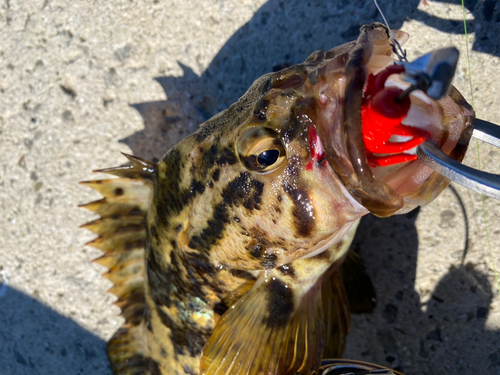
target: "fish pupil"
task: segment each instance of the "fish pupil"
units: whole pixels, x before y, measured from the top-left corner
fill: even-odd
[[[272,149],[264,151],[258,155],[257,160],[259,164],[265,167],[267,167],[273,165],[278,159],[280,154],[279,150],[275,149]]]

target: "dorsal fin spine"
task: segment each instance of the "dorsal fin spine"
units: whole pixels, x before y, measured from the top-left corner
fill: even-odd
[[[115,303],[122,311],[125,322],[108,342],[108,356],[115,373],[128,374],[148,373],[148,358],[144,342],[149,308],[146,301],[146,278],[144,246],[146,239],[146,228],[145,221],[152,192],[152,184],[156,171],[155,164],[131,155],[123,154],[129,160],[130,164],[118,167],[99,170],[93,172],[112,174],[120,178],[88,181],[81,182],[81,184],[92,188],[104,196],[103,198],[80,206],[97,214],[101,217],[81,226],[90,230],[99,236],[87,244],[103,251],[103,255],[93,261],[109,269],[103,276],[115,284],[108,292],[115,294],[119,298]]]

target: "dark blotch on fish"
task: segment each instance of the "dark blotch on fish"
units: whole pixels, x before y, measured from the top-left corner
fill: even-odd
[[[249,172],[244,172],[230,182],[222,192],[223,201],[214,208],[213,217],[207,222],[207,226],[198,234],[193,236],[189,243],[189,247],[202,251],[208,252],[213,244],[218,240],[222,238],[223,231],[230,220],[227,210],[227,206],[238,206],[241,204],[247,209],[252,210],[259,207],[260,200],[263,190],[263,183],[259,181],[251,179]],[[254,193],[251,193],[253,189]]]
[[[287,275],[293,277],[291,278],[295,277],[295,272],[292,266],[290,265],[284,265],[279,267],[276,269],[284,275]]]
[[[293,115],[289,122],[279,130],[280,137],[285,144],[288,144],[294,140],[299,134],[299,129],[297,125],[297,120]]]
[[[174,348],[174,355],[186,355],[188,354],[193,357],[200,355],[206,340],[205,336],[199,334],[199,330],[194,329],[193,327],[187,324],[181,327],[177,326],[173,320],[160,308],[157,308],[158,315],[163,324],[171,329],[170,335]]]
[[[250,210],[257,209],[261,208],[259,206],[261,202],[261,198],[263,191],[264,187],[263,183],[257,180],[252,180],[252,183],[254,187],[254,194],[247,199],[243,204],[244,207]]]
[[[149,307],[145,307],[143,303],[142,303],[144,299],[143,294],[143,290],[136,288],[130,293],[125,306],[122,307],[122,311],[127,318],[127,323],[133,326],[137,326],[144,321],[149,322],[146,318],[150,314]]]
[[[304,82],[307,76],[301,72],[296,70],[293,74],[289,74],[288,76],[285,75],[280,77],[272,83],[272,87],[276,89],[287,89],[296,87],[301,86]]]
[[[205,151],[202,149],[200,149],[201,158],[200,161],[200,169],[203,173],[212,167],[215,163],[216,157],[217,157],[218,149],[216,145],[212,145],[209,150]]]
[[[217,159],[217,164],[220,166],[226,165],[231,165],[235,164],[237,160],[235,155],[233,151],[229,148],[226,147],[221,153],[221,154],[218,160]]]
[[[285,191],[291,198],[294,204],[292,212],[295,219],[294,221],[295,227],[297,234],[303,237],[310,235],[315,225],[314,217],[314,213],[309,212],[307,205],[309,201],[309,197],[308,192],[304,190],[299,188],[294,188],[286,182],[284,186]]]
[[[123,250],[128,251],[135,249],[143,248],[144,246],[144,241],[142,240],[139,240],[135,241],[128,242],[123,246]]]
[[[260,244],[256,244],[250,248],[250,253],[254,258],[258,259],[261,257],[263,249],[263,246]]]
[[[260,120],[261,121],[265,121],[266,119],[266,113],[268,108],[269,102],[269,101],[263,99],[259,101],[255,106],[254,116]]]
[[[221,316],[227,311],[229,307],[228,307],[224,301],[221,301],[215,305],[213,309],[215,313]]]
[[[231,275],[241,279],[251,280],[255,280],[257,278],[250,273],[246,271],[242,270],[230,269],[230,271]]]
[[[148,331],[153,332],[151,324],[151,311],[148,305],[144,310],[144,322]]]
[[[180,212],[188,202],[187,198],[188,196],[186,189],[179,189],[182,183],[182,178],[181,174],[182,168],[181,164],[182,158],[179,151],[175,148],[168,152],[163,159],[163,161],[166,165],[166,169],[168,172],[168,178],[162,179],[156,178],[154,187],[157,194],[156,203],[159,221],[162,225],[167,226],[170,218]]]
[[[189,274],[193,275],[193,274],[197,273],[201,275],[208,275],[212,276],[216,273],[216,269],[210,261],[209,257],[206,255],[201,253],[187,252],[182,260],[184,266]],[[193,294],[198,296],[201,298],[205,297],[203,292],[198,293],[194,292]],[[210,285],[215,289],[216,289],[215,285]]]
[[[220,174],[220,170],[218,167],[217,170],[216,168],[212,174],[212,180],[215,182],[219,181]]]
[[[127,366],[131,368],[142,368],[148,371],[152,375],[162,375],[160,367],[158,363],[154,359],[137,354],[127,358]]]
[[[301,168],[301,164],[300,157],[296,156],[292,156],[290,159],[289,163],[286,167],[284,173],[288,178],[295,182],[298,178],[300,174]]]
[[[227,211],[225,202],[223,202],[214,208],[213,217],[207,223],[207,227],[203,229],[199,235],[194,235],[191,239],[189,243],[189,247],[201,251],[208,252],[213,244],[219,239],[221,239],[224,230],[226,226],[226,224],[230,222],[229,217]]]
[[[220,287],[212,282],[211,278],[217,271],[210,261],[209,257],[205,254],[192,252],[186,253],[180,253],[175,243],[174,250],[170,253],[171,263],[171,272],[176,275],[180,274],[183,267],[190,280],[189,284],[174,278],[171,282],[175,285],[176,293],[178,295],[188,295],[195,296],[203,300],[206,300],[206,295],[202,286],[207,285],[211,287],[211,289],[218,293],[221,293]]]
[[[136,206],[132,207],[127,213],[126,211],[126,215],[132,215],[141,214],[142,211],[141,211],[140,207]]]
[[[157,229],[155,225],[151,225],[149,228],[149,232],[152,238],[153,238],[157,239],[158,237],[158,233]]]
[[[238,204],[243,202],[249,193],[250,189],[250,174],[247,172],[242,172],[241,174],[230,182],[221,194],[224,202],[228,205],[238,206]]]
[[[270,326],[283,326],[287,324],[290,316],[294,310],[293,291],[285,285],[282,281],[275,279],[268,284],[268,302],[269,318],[266,323]]]
[[[152,250],[148,255],[146,266],[147,274],[150,285],[164,285],[164,288],[151,288],[151,296],[157,306],[165,306],[169,308],[172,306],[172,299],[173,295],[172,286],[174,283],[174,267],[170,266],[170,265],[165,268],[160,265],[158,261],[156,251]]]
[[[261,197],[264,188],[264,184],[257,180],[250,178],[250,174],[247,172],[243,172],[236,178],[229,183],[222,193],[223,200],[226,204],[237,207],[240,203],[249,210],[258,209],[261,201]],[[251,193],[253,189],[253,195]]]
[[[201,195],[204,192],[205,188],[204,184],[201,182],[195,179],[193,179],[189,189],[189,195],[188,199],[191,199],[195,197],[199,194]]]
[[[271,269],[275,267],[277,263],[277,256],[274,254],[270,254],[264,253],[262,256],[261,265],[266,269]]]

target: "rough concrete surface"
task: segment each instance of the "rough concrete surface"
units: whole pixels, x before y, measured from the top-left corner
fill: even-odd
[[[90,170],[124,164],[120,151],[151,159],[160,157],[169,147],[197,127],[205,119],[235,101],[258,75],[303,61],[313,50],[327,49],[356,37],[360,25],[380,19],[371,0],[237,0],[150,0],[136,1],[4,0],[0,5],[0,374],[111,374],[105,355],[105,342],[121,324],[113,296],[106,293],[111,284],[100,276],[105,268],[90,263],[100,252],[83,245],[94,236],[78,226],[95,217],[76,205],[99,198],[98,194],[78,185],[78,181],[94,178]],[[354,316],[346,356],[397,368],[408,374],[500,374],[500,302],[489,252],[480,195],[455,186],[455,190],[447,189],[433,204],[405,216],[383,220],[369,217],[363,221],[353,246],[362,254],[378,295],[378,306],[373,314]],[[401,28],[413,35],[407,46],[410,59],[439,46],[455,45],[462,51],[455,84],[467,99],[471,99],[460,1],[384,0],[380,2],[392,28]],[[479,118],[500,122],[500,5],[494,0],[466,0],[474,102]],[[500,266],[500,237],[499,202],[486,198],[484,203],[494,261]],[[498,173],[500,152],[481,144],[481,166]],[[472,143],[465,163],[478,166],[476,142]]]

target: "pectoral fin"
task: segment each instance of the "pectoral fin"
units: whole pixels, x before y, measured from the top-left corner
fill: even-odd
[[[323,320],[319,284],[314,285],[300,297],[300,291],[294,290],[293,285],[287,284],[277,276],[273,276],[272,270],[265,276],[261,276],[250,291],[232,306],[221,318],[217,324],[212,335],[204,348],[200,374],[209,375],[251,375],[266,374],[270,375],[307,374],[320,365],[324,345]]]
[[[329,278],[325,278],[322,285],[322,303],[325,319],[325,345],[324,358],[341,358],[345,349],[346,343],[346,338],[350,328],[350,324],[351,320],[350,316],[349,303],[342,279],[342,278],[337,270]]]

